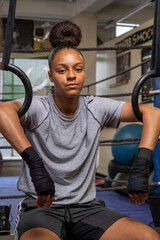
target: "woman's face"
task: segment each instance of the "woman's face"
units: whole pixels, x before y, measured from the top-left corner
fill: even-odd
[[[52,67],[50,71],[49,72],[49,77],[52,82],[54,82],[55,90],[55,95],[58,96],[69,97],[74,97],[79,96],[81,89],[82,89],[85,77],[84,62],[83,58],[78,51],[77,51],[73,49],[62,49],[55,55],[52,61]]]

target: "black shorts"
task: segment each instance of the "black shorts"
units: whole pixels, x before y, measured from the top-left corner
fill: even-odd
[[[73,239],[80,240],[98,240],[109,227],[115,222],[121,218],[125,217],[124,215],[111,210],[105,207],[105,204],[103,200],[96,200],[86,203],[81,204],[63,205],[52,205],[47,209],[44,207],[38,208],[34,206],[35,200],[31,198],[27,198],[22,201],[19,207],[20,213],[17,219],[16,236],[16,240],[20,239],[21,235],[28,230],[35,228],[45,228],[50,230],[57,234],[62,240],[69,240]]]

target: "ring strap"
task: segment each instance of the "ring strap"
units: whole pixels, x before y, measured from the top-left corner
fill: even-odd
[[[151,70],[155,69],[155,77],[160,77],[160,59],[159,55],[160,49],[160,1],[158,0],[155,1],[155,5],[154,22],[153,34],[152,47],[152,51],[151,66]]]
[[[2,66],[3,70],[7,70],[8,69],[8,65],[10,60],[11,49],[12,39],[14,27],[14,23],[16,7],[16,0],[10,0],[8,15],[7,25],[6,28],[5,37],[4,46],[2,62]]]

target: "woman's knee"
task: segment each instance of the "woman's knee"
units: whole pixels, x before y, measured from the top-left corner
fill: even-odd
[[[142,223],[140,223],[140,222],[130,218],[128,219],[131,225],[130,226],[132,225],[135,229],[135,230],[138,234],[140,236],[137,236],[137,239],[144,240],[144,239],[147,240],[160,240],[160,236],[158,232],[157,232],[152,228]],[[134,235],[134,232],[133,233]]]
[[[160,236],[159,233],[158,233],[154,230],[150,228],[149,230],[144,233],[143,239],[148,240],[160,240]]]
[[[101,240],[119,240],[119,236],[121,236],[121,239],[126,240],[160,240],[160,235],[154,230],[146,225],[143,224],[133,219],[127,217],[119,220],[112,225],[111,226],[102,236],[100,239]]]
[[[27,231],[24,233],[23,234],[20,238],[20,240],[61,240],[59,236],[53,232],[47,229],[43,228],[35,228],[31,229]]]
[[[132,225],[135,229],[136,230],[132,232],[133,236],[135,233],[136,231],[137,233],[137,238],[134,239],[141,240],[160,240],[160,236],[158,232],[157,232],[152,228],[146,225],[135,220],[129,218],[129,221],[131,225],[130,226]]]

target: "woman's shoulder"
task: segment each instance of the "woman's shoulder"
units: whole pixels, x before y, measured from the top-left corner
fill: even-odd
[[[40,96],[34,95],[32,101],[36,101],[40,103],[44,104],[49,102],[49,96]]]
[[[36,104],[40,105],[44,105],[49,103],[49,96],[41,96],[33,95],[31,103],[31,107],[32,106]],[[22,104],[23,104],[24,100],[24,98],[20,99],[15,100],[19,102]]]
[[[84,102],[89,106],[93,106],[98,104],[102,104],[104,101],[104,103],[108,102],[108,99],[106,98],[101,97],[92,95],[88,96],[83,96]]]
[[[122,101],[118,101],[114,99],[98,96],[91,95],[89,96],[83,96],[84,102],[90,105],[105,104],[106,106],[106,103],[111,104],[118,104]]]
[[[36,110],[42,110],[42,112],[44,108],[46,112],[47,111],[48,111],[50,106],[49,101],[49,96],[35,96],[37,95],[33,96],[31,104],[31,108],[35,109]]]
[[[28,110],[25,115],[25,119],[22,123],[22,126],[26,129],[30,130],[35,128],[41,124],[47,117],[50,111],[49,102],[49,97],[47,96],[33,96],[31,104]],[[22,103],[23,103],[24,99],[20,100],[17,100]]]
[[[88,109],[94,112],[99,113],[106,112],[110,112],[114,111],[123,105],[123,102],[122,101],[118,101],[114,99],[102,97],[96,96],[85,96],[84,98],[83,96],[84,102],[85,104]]]

